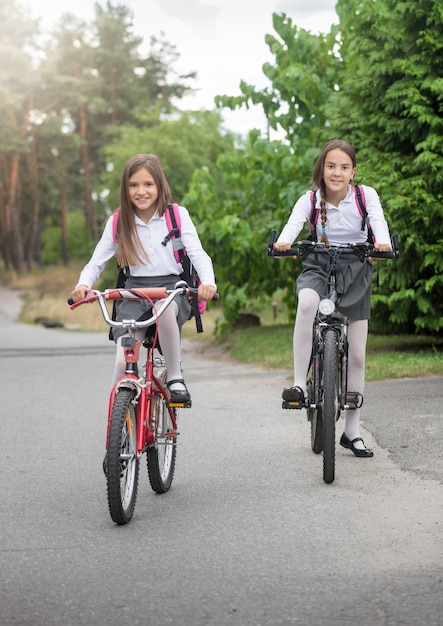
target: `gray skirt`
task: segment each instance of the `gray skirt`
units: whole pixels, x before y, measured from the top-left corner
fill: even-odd
[[[373,266],[371,261],[366,260],[362,262],[356,257],[343,257],[338,260],[336,279],[337,299],[337,309],[346,316],[355,320],[370,319]],[[331,261],[323,255],[316,256],[313,254],[302,261],[302,271],[297,280],[297,290],[308,288],[315,290],[321,298],[327,296],[327,285],[330,265]]]
[[[124,319],[133,319],[137,320],[150,318],[150,312],[152,308],[148,300],[121,300],[115,301],[115,308],[116,320],[121,321]],[[166,275],[168,276],[148,277],[138,277],[128,276],[125,283],[125,288],[159,287],[174,288],[175,284],[180,280],[180,276],[174,275]],[[175,299],[178,306],[177,322],[180,328],[189,318],[191,307],[189,300],[185,295]],[[112,338],[116,342],[118,338],[126,334],[127,330],[120,328],[112,328]]]

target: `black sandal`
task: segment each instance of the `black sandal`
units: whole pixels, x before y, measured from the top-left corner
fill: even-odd
[[[167,382],[167,386],[169,390],[170,396],[169,405],[175,405],[175,404],[189,408],[191,405],[191,398],[189,392],[183,379],[174,379]],[[171,390],[170,386],[176,383],[180,383],[184,385],[185,389],[179,389]]]
[[[304,408],[305,404],[305,396],[304,392],[302,388],[298,386],[294,386],[289,388],[285,388],[282,393],[282,397],[284,401],[283,408],[295,408],[299,409]]]

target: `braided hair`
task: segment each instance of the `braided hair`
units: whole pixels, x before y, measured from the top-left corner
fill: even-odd
[[[343,140],[330,140],[323,148],[315,164],[312,175],[312,182],[320,192],[320,212],[322,232],[321,238],[321,242],[328,244],[329,242],[326,232],[327,217],[326,196],[326,186],[323,176],[325,160],[328,153],[333,150],[339,149],[346,153],[351,159],[354,169],[356,166],[356,153],[352,146],[347,142]]]

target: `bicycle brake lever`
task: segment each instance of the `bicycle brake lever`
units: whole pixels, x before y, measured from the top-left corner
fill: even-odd
[[[276,231],[272,230],[270,234],[267,250],[267,255],[270,256],[274,256],[274,248],[273,248],[276,238]]]
[[[395,234],[391,236],[391,243],[393,254],[393,258],[398,259],[400,256],[400,252],[399,245],[398,236],[399,235]]]
[[[85,298],[81,300],[76,302],[75,303],[71,296],[67,300],[67,302],[71,309],[73,310],[82,304],[95,302],[98,298],[92,291],[93,290],[89,290]]]

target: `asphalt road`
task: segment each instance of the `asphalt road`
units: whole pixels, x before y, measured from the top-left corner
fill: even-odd
[[[193,397],[193,408],[180,413],[181,434],[175,478],[170,493],[159,496],[151,491],[145,469],[141,474],[135,516],[129,525],[119,528],[110,520],[102,471],[107,403],[113,360],[113,346],[104,335],[73,333],[15,324],[0,312],[0,439],[3,451],[0,478],[0,625],[150,625],[221,626],[338,625],[345,624],[442,626],[442,481],[442,377],[368,384],[363,414],[365,443],[374,449],[374,459],[357,459],[343,448],[337,448],[336,479],[330,486],[322,481],[322,460],[309,449],[309,428],[303,413],[280,409],[280,394],[289,373],[235,364],[221,354],[199,354],[191,342],[185,342],[183,356],[186,378]]]

